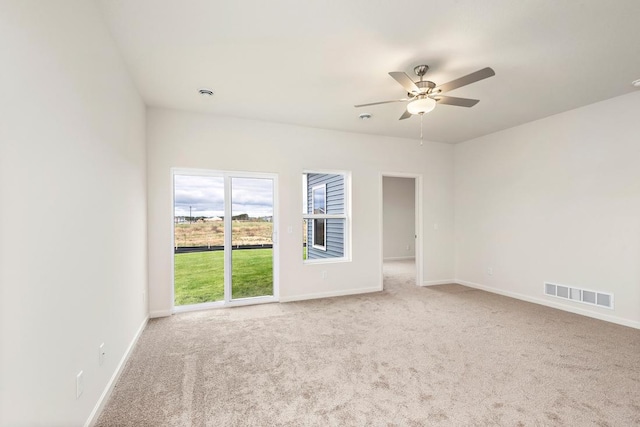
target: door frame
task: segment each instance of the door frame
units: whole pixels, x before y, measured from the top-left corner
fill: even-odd
[[[171,210],[172,250],[173,254],[171,264],[171,288],[172,312],[175,313],[225,307],[243,306],[275,302],[279,302],[279,212],[278,189],[278,175],[273,173],[242,171],[230,171],[184,168],[171,168]],[[175,175],[205,176],[223,178],[224,182],[224,274],[224,299],[219,301],[179,306],[175,306],[175,218]],[[251,297],[233,300],[231,291],[232,257],[231,252],[232,248],[231,217],[232,206],[231,189],[231,178],[244,178],[271,179],[273,183],[273,232],[272,236],[273,252],[273,296],[265,296]]]
[[[381,172],[379,180],[380,191],[379,216],[380,223],[379,227],[380,233],[379,237],[380,257],[380,288],[384,290],[384,275],[383,271],[384,259],[384,225],[383,216],[384,200],[383,202],[384,192],[383,181],[385,177],[396,178],[414,178],[414,216],[415,244],[416,286],[422,286],[423,280],[423,212],[422,197],[423,179],[422,174],[391,172]]]

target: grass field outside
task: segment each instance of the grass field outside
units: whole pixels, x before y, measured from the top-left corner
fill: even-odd
[[[174,304],[177,306],[224,300],[224,251],[206,251],[204,252],[174,254],[175,270],[174,286],[175,292]],[[233,263],[232,278],[232,295],[234,299],[268,295],[273,295],[273,249],[251,249],[249,250],[232,250]]]
[[[174,233],[174,241],[176,247],[220,246],[224,245],[224,225],[222,221],[208,222],[182,223],[175,224]],[[273,222],[252,220],[246,221],[240,221],[234,220],[232,223],[232,245],[245,245],[268,244],[272,244]]]
[[[178,253],[174,255],[174,305],[179,306],[224,300],[224,251],[206,251],[204,252]],[[273,249],[263,249],[239,250],[233,249],[232,254],[233,259],[232,286],[232,298],[236,299],[256,296],[273,295]],[[199,221],[191,223],[174,223],[175,248],[219,246],[224,246],[224,223],[220,221]],[[255,218],[247,220],[232,220],[232,245],[259,245],[272,243],[273,223]],[[303,221],[303,259],[306,259],[306,222]]]

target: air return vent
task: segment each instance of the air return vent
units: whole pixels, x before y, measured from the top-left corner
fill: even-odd
[[[566,299],[587,304],[606,308],[613,309],[613,294],[602,292],[589,290],[557,284],[545,282],[544,287],[544,291],[545,295],[552,296],[563,299]]]

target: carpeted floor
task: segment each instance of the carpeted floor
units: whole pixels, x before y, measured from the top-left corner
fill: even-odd
[[[428,426],[640,426],[640,331],[460,286],[446,285],[423,288],[414,286],[413,263],[395,262],[385,265],[385,291],[379,293],[300,302],[194,312],[150,321],[96,425],[103,426]]]

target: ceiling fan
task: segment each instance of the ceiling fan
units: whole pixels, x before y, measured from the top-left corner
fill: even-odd
[[[441,94],[495,75],[494,70],[489,67],[484,68],[475,72],[462,77],[439,86],[432,82],[422,79],[430,67],[426,65],[419,65],[414,68],[415,73],[420,79],[414,82],[406,73],[397,71],[388,73],[407,91],[407,98],[394,100],[355,105],[356,108],[381,104],[399,102],[408,102],[406,109],[400,118],[400,120],[406,119],[415,114],[422,115],[431,111],[435,108],[436,103],[464,107],[471,107],[477,104],[480,100],[445,96]]]

